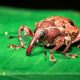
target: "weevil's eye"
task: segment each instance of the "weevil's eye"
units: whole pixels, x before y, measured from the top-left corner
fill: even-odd
[[[45,35],[45,33],[41,31],[40,34],[40,38],[43,38]]]

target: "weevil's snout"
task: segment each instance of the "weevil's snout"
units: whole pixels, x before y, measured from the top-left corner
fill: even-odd
[[[32,47],[33,46],[28,46],[27,50],[26,55],[29,56],[31,55]]]
[[[40,29],[36,31],[31,42],[30,43],[26,51],[26,54],[29,56],[31,53],[32,49],[34,45],[37,41],[39,38],[43,38],[45,36],[45,32],[42,30]]]
[[[37,37],[34,36],[28,47],[26,53],[28,57],[31,53],[33,47],[37,40]]]

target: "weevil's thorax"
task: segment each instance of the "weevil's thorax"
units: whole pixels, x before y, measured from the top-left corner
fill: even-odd
[[[44,31],[45,35],[44,37],[38,39],[38,41],[43,43],[47,46],[50,46],[54,44],[54,40],[60,35],[60,33],[59,29],[51,27],[47,27],[45,28],[38,28],[34,31],[36,32],[34,33],[39,32],[40,29]]]
[[[47,34],[46,34],[44,39],[44,43],[46,46],[50,46],[54,45],[54,41],[60,34],[60,33],[59,29],[51,27],[47,28],[44,28],[47,30]]]

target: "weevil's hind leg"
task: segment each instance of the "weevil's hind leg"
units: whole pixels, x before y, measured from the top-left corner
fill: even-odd
[[[57,45],[52,49],[50,51],[50,60],[54,62],[56,62],[56,60],[53,55],[52,52],[55,50],[59,49],[64,43],[64,37],[60,36],[62,37],[60,37],[57,39],[55,44]]]
[[[18,34],[21,47],[25,48],[25,46],[23,42],[22,43],[22,38],[21,33],[23,30],[24,34],[24,35],[28,36],[33,37],[34,33],[26,26],[21,26],[18,31]]]
[[[78,41],[80,41],[80,33],[79,33],[76,38],[72,41],[72,44]]]
[[[77,42],[80,41],[80,31],[76,38],[72,41],[72,44]],[[69,54],[68,56],[71,58],[75,58],[79,56],[78,54]],[[80,48],[80,44],[76,47]]]
[[[28,36],[33,37],[34,33],[26,26],[21,26],[18,31],[18,36],[11,36],[8,38],[12,39],[10,38],[14,38],[18,37],[20,42],[20,45],[15,45],[11,44],[7,45],[12,48],[18,48],[23,47],[21,48],[26,48],[23,42],[22,41],[22,37],[21,32],[24,32],[24,35]]]
[[[77,37],[76,36],[75,40],[72,41],[72,44],[78,41],[80,41],[80,32]],[[80,44],[76,47],[80,48]]]
[[[63,51],[62,53],[68,57],[73,58],[75,58],[79,55],[75,54],[71,54],[67,53],[67,52],[70,47],[72,43],[72,42],[71,40]]]

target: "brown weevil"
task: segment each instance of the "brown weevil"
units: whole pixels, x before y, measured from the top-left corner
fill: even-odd
[[[31,53],[33,47],[37,41],[41,43],[42,43],[43,46],[47,46],[47,47],[51,46],[55,46],[50,50],[50,60],[54,62],[56,62],[56,60],[53,55],[53,51],[58,49],[64,45],[66,46],[62,52],[64,55],[67,55],[67,52],[70,47],[73,43],[78,42],[80,39],[80,31],[77,26],[73,23],[73,21],[67,18],[66,18],[59,16],[54,16],[50,17],[45,19],[46,20],[41,20],[41,21],[36,23],[35,25],[35,29],[33,33],[27,26],[21,26],[18,31],[18,35],[20,43],[20,46],[18,47],[23,47],[23,48],[25,47],[22,41],[22,39],[21,32],[23,31],[26,36],[28,36],[32,37],[32,39],[26,51],[26,53],[28,56],[32,54]],[[69,57],[73,58],[77,57],[77,54],[73,54],[69,55]],[[80,47],[80,45],[77,46]]]

